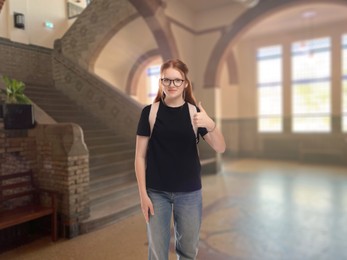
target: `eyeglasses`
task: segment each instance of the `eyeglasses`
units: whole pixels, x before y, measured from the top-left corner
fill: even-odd
[[[180,87],[183,83],[186,80],[176,78],[176,79],[161,78],[161,80],[160,78],[162,84],[167,87],[169,87],[173,81],[173,85],[176,87]]]

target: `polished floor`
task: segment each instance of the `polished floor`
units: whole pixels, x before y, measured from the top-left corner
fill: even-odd
[[[347,168],[340,166],[311,165],[293,162],[254,160],[246,160],[224,161],[221,174],[203,176],[203,192],[204,204],[200,246],[198,260],[226,260],[230,259],[289,260],[309,259],[316,260],[339,260],[347,259]],[[147,247],[144,220],[139,213],[127,219],[94,232],[69,240],[62,239],[55,243],[50,242],[49,237],[37,240],[29,244],[8,252],[0,254],[0,259],[40,259],[101,260],[105,259],[136,260],[146,259]],[[169,259],[175,259],[173,242]]]

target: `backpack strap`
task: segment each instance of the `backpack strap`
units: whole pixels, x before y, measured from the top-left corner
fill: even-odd
[[[192,105],[193,104],[188,103],[190,116],[191,120],[191,123],[196,137],[198,137],[198,131],[197,127],[193,124],[193,118],[196,113],[197,113],[197,109],[196,106]]]
[[[151,106],[149,116],[150,133],[150,137],[151,136],[154,126],[154,124],[156,120],[157,113],[159,108],[159,101],[154,103]]]

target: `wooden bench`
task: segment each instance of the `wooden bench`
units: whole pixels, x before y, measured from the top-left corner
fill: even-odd
[[[57,241],[57,219],[56,194],[53,192],[35,187],[33,180],[33,173],[30,169],[29,171],[19,173],[4,175],[0,176],[0,230],[47,216],[51,216],[51,235],[52,241]],[[48,202],[49,205],[45,206],[41,203],[43,198],[43,193],[47,194]]]

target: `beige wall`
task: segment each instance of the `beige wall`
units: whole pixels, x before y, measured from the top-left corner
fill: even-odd
[[[220,107],[220,111],[218,114],[219,117],[225,119],[235,119],[239,117],[239,103],[241,103],[239,99],[239,92],[240,86],[238,85],[230,85],[229,82],[229,77],[226,64],[224,64],[223,69],[221,75],[221,84],[219,97]]]
[[[49,48],[53,48],[54,40],[61,37],[69,27],[72,21],[68,21],[66,13],[66,4],[65,0],[8,0],[5,4],[0,14],[0,36],[11,40],[12,41],[27,44],[31,44]],[[14,28],[13,23],[13,13],[16,12],[23,13],[25,17],[25,30]],[[55,27],[52,29],[46,29],[43,22],[48,21],[53,23]]]
[[[174,24],[171,25],[173,34],[175,37],[175,42],[177,46],[178,50],[179,58],[186,63],[189,69],[189,74],[188,74],[190,79],[194,84],[195,75],[194,58],[194,49],[196,46],[196,40],[194,36],[191,32],[189,32],[181,27]]]
[[[211,28],[221,27],[223,26],[230,25],[237,17],[243,13],[246,9],[243,5],[236,3],[232,3],[234,1],[230,1],[231,3],[223,6],[215,9],[211,9],[201,12],[196,15],[194,19],[195,21],[194,26],[195,24],[195,30],[200,31],[204,31]]]
[[[194,23],[194,18],[195,14],[188,8],[186,6],[182,5],[182,1],[168,0],[166,2],[165,14],[168,16],[178,21],[183,24],[189,28],[194,28],[195,24]]]
[[[157,48],[157,46],[153,36],[143,18],[138,17],[130,23],[116,34],[110,40],[105,46],[95,63],[94,69],[94,73],[103,78],[111,84],[121,90],[125,91],[126,84],[130,70],[140,56],[148,52],[149,51]]]

